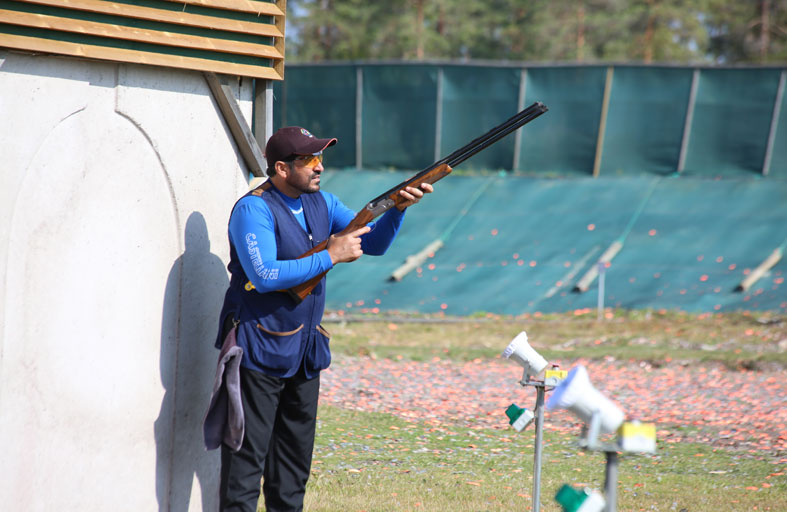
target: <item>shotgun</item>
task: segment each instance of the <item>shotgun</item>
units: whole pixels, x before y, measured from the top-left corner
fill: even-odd
[[[474,155],[490,146],[496,142],[547,111],[547,107],[542,102],[537,102],[440,160],[432,164],[412,177],[390,189],[372,200],[358,213],[344,230],[338,234],[342,235],[351,232],[364,226],[391,208],[400,205],[406,201],[398,192],[407,187],[419,188],[422,183],[432,184],[451,173],[453,168]],[[296,303],[300,303],[324,277],[327,271],[301,284],[286,290]],[[328,241],[326,240],[315,246],[298,258],[306,257],[326,249]],[[252,290],[253,286],[250,281],[246,285],[247,290]]]

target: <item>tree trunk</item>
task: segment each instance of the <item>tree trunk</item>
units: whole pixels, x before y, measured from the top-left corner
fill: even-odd
[[[580,2],[577,11],[577,26],[576,53],[577,61],[582,62],[584,59],[585,33],[585,13],[584,2]]]
[[[415,0],[417,12],[416,41],[416,60],[423,60],[424,56],[423,25],[424,25],[424,6],[425,0]]]
[[[759,55],[761,64],[766,61],[769,47],[769,22],[770,0],[763,0],[760,2],[761,16],[760,42]]]
[[[644,39],[644,44],[643,59],[646,64],[650,64],[653,60],[653,56],[654,52],[653,45],[655,18],[653,14],[649,14],[648,16],[646,29]]]
[[[330,24],[324,24],[319,27],[320,36],[321,45],[323,49],[322,53],[324,60],[330,60],[332,56],[333,39],[332,28]],[[332,0],[322,0],[320,5],[323,12],[327,12],[332,11]]]

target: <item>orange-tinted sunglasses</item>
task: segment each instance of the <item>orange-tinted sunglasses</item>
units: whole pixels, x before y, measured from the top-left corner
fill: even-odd
[[[320,153],[309,155],[298,156],[293,159],[297,162],[301,165],[307,167],[315,167],[323,161],[323,154],[321,151]]]

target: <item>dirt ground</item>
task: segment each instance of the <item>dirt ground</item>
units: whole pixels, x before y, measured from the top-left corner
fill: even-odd
[[[731,370],[720,364],[687,365],[675,363],[655,368],[645,362],[593,361],[576,359],[557,362],[566,370],[580,363],[586,367],[593,385],[620,406],[627,418],[656,423],[658,441],[670,443],[685,441],[705,443],[787,462],[787,382],[783,369],[776,367],[749,371]],[[504,411],[511,402],[531,410],[535,407],[535,388],[520,386],[521,368],[509,362],[477,359],[464,364],[436,358],[426,362],[362,357],[335,356],[331,367],[322,373],[321,403],[356,410],[390,413],[406,419],[439,424],[501,429],[510,429]],[[580,425],[572,414],[564,410],[545,412],[545,429],[579,433]]]

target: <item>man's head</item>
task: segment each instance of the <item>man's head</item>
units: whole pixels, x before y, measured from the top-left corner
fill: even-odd
[[[306,130],[300,127],[286,127],[278,130],[269,140],[266,146],[265,154],[268,164],[267,173],[274,184],[280,191],[291,197],[297,197],[304,193],[314,193],[320,190],[320,174],[324,169],[322,165],[322,151],[337,142],[336,138],[318,139]]]
[[[316,155],[337,142],[337,138],[318,139],[307,130],[303,128],[295,126],[281,128],[274,133],[267,142],[265,150],[265,156],[268,164],[267,173],[270,177],[276,173],[275,166],[277,161],[292,162],[299,156]]]

